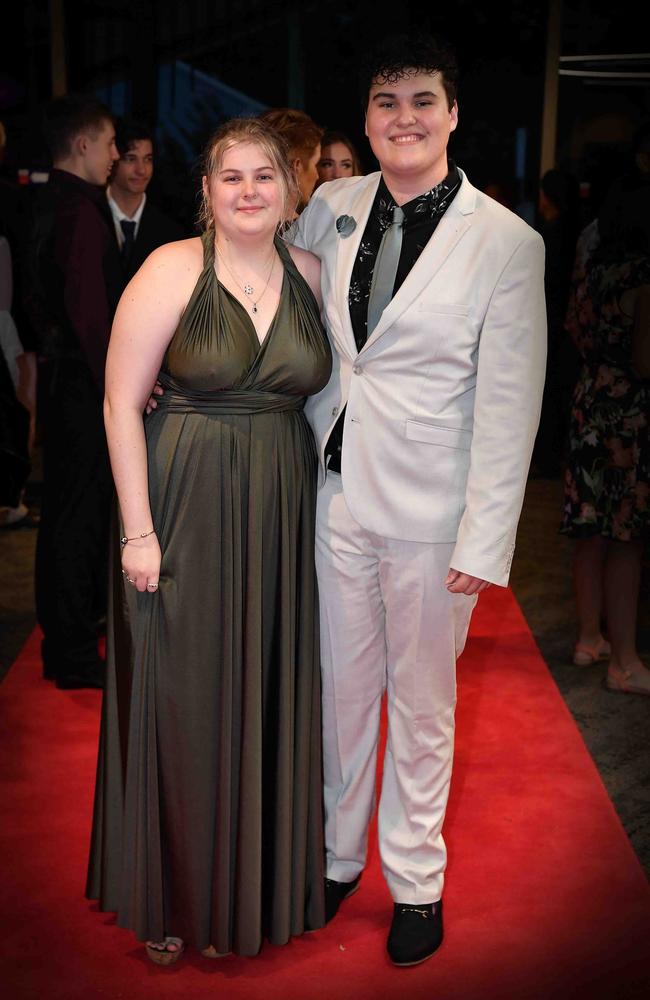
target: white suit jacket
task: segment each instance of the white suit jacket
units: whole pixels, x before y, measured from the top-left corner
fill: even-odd
[[[532,449],[539,419],[546,357],[546,322],[543,278],[544,251],[542,238],[514,214],[473,187],[463,174],[460,188],[424,250],[359,353],[356,347],[347,303],[351,273],[381,175],[376,174],[334,181],[319,186],[297,224],[293,242],[320,257],[325,319],[334,354],[333,374],[326,388],[307,402],[307,414],[316,436],[324,478],[324,448],[341,408],[346,407],[341,473],[345,499],[354,518],[368,530],[387,537],[426,542],[456,542],[450,565],[457,570],[506,586]],[[357,226],[348,236],[338,233],[336,222],[341,215],[351,216]]]

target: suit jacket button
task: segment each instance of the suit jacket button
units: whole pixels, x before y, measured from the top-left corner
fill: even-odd
[[[331,414],[332,416],[336,416],[338,413],[338,406],[337,408],[336,406],[332,408]]]
[[[355,365],[353,368],[353,373],[357,375],[361,375],[363,371],[363,367],[359,365]]]

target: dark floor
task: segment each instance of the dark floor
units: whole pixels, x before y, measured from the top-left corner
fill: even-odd
[[[609,691],[602,686],[607,666],[577,667],[570,662],[575,629],[571,572],[572,542],[557,531],[562,502],[562,485],[559,480],[530,479],[528,485],[511,578],[511,584],[545,660],[578,726],[629,837],[646,871],[650,876],[650,698],[638,695],[623,695]],[[650,574],[645,562],[639,611],[639,651],[646,664],[650,664]]]
[[[570,563],[572,542],[557,533],[562,496],[559,480],[530,479],[510,581],[542,653],[561,692],[580,729],[623,824],[647,873],[650,869],[650,697],[614,694],[601,687],[606,667],[577,668],[571,664],[574,624]],[[0,679],[4,676],[34,625],[32,570],[36,531],[28,528],[0,531]],[[650,587],[647,572],[643,581],[640,615],[640,650],[647,664],[650,660]],[[37,483],[31,498],[38,501]]]

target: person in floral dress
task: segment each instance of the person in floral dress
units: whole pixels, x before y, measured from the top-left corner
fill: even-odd
[[[636,647],[636,623],[643,543],[650,533],[650,380],[642,378],[632,365],[632,339],[635,322],[635,308],[640,289],[650,285],[650,236],[649,213],[640,210],[637,194],[620,203],[606,205],[597,226],[588,227],[578,243],[572,293],[566,325],[584,361],[574,392],[569,433],[569,453],[566,474],[563,531],[577,540],[574,566],[579,632],[573,662],[583,665],[610,658],[606,683],[611,690],[650,695],[650,672],[641,662]],[[604,614],[610,642],[605,641],[600,628]]]

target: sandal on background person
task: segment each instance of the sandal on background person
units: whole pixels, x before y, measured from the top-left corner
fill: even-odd
[[[203,957],[211,959],[215,959],[225,957],[232,952],[218,952],[213,945],[210,945],[200,951]]]
[[[18,506],[14,508],[4,506],[0,508],[0,529],[11,530],[26,527],[33,528],[38,527],[40,516],[29,509],[22,501]]]
[[[595,643],[589,644],[579,642],[575,645],[572,660],[574,665],[581,666],[590,666],[596,664],[597,662],[609,659],[611,655],[611,645],[601,636]]]
[[[637,663],[632,667],[624,668],[609,666],[605,682],[605,686],[608,690],[628,694],[650,695],[650,671],[642,663]]]
[[[184,950],[184,944],[183,940],[177,937],[166,936],[162,942],[147,942],[145,946],[147,955],[152,962],[159,965],[170,965],[175,963],[181,956]]]

